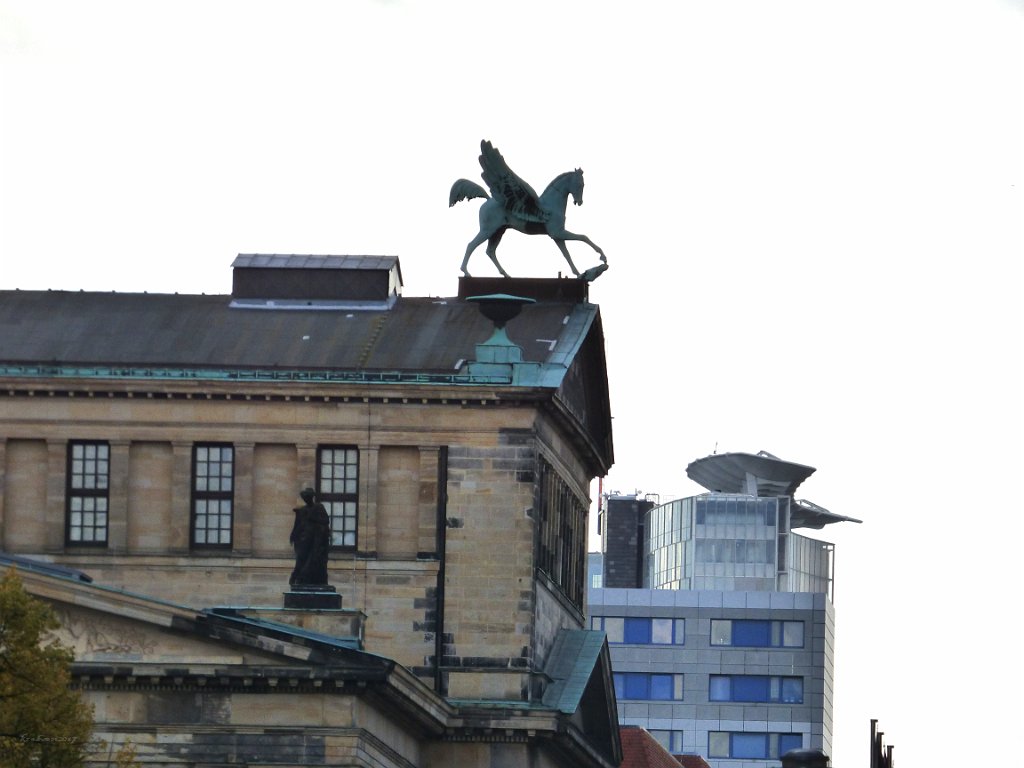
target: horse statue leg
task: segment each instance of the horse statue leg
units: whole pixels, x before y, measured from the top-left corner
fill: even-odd
[[[496,247],[500,242],[505,231],[506,227],[501,227],[490,236],[486,252],[503,277],[510,277],[506,271],[502,267],[498,261],[496,254]]]
[[[565,244],[565,240],[561,238],[556,238],[552,238],[568,263],[574,275],[578,276],[581,274],[575,266]]]
[[[482,230],[473,238],[467,246],[464,259],[461,266],[461,271],[466,277],[470,277],[470,274],[467,269],[468,262],[474,250],[490,236]]]
[[[563,230],[558,236],[564,240],[575,240],[584,242],[587,244],[598,253],[602,262],[607,264],[607,259],[602,249],[598,246],[585,235],[573,233],[566,230]]]

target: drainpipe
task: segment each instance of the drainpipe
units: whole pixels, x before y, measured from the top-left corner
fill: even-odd
[[[436,536],[435,547],[439,561],[435,594],[435,655],[434,688],[437,693],[443,696],[447,696],[447,687],[443,678],[442,669],[445,641],[444,626],[446,550],[447,507],[448,455],[448,446],[440,446],[438,458]]]

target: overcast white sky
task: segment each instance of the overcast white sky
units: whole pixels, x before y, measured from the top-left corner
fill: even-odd
[[[926,768],[970,755],[980,764],[1000,764],[1019,749],[1021,664],[1022,297],[1022,116],[1024,4],[1016,0],[947,0],[596,2],[65,2],[0,0],[0,288],[228,293],[231,261],[238,252],[398,254],[409,295],[454,295],[464,246],[476,231],[477,201],[447,208],[448,188],[458,176],[479,180],[478,141],[490,138],[518,173],[540,191],[556,174],[580,166],[586,171],[585,204],[568,212],[567,227],[589,235],[607,251],[611,268],[590,289],[604,317],[617,457],[604,489],[660,493],[664,501],[700,490],[685,478],[685,465],[714,451],[765,451],[819,468],[799,495],[865,524],[840,524],[817,535],[837,543],[837,656],[833,766],[865,765],[869,718],[879,718],[901,768]],[[508,233],[497,253],[512,275],[554,276],[566,266],[550,240]],[[581,269],[598,263],[585,244],[569,245]],[[473,274],[496,274],[481,249],[469,264]]]

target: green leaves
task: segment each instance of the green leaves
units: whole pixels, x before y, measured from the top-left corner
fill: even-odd
[[[92,712],[79,693],[69,688],[72,652],[48,634],[60,625],[50,607],[26,593],[16,571],[12,566],[4,575],[0,583],[0,765],[10,768],[74,768],[83,764],[92,728]]]

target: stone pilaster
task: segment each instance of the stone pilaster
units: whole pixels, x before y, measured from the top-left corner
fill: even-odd
[[[418,514],[418,551],[422,556],[431,555],[436,556],[436,539],[437,533],[436,526],[438,495],[438,472],[439,448],[431,447],[420,447]]]
[[[67,440],[47,440],[46,493],[45,511],[44,515],[45,523],[45,551],[58,554],[64,550],[65,536],[65,513],[67,453]]]
[[[184,554],[190,550],[191,491],[192,454],[193,443],[174,441],[172,445],[173,451],[173,461],[171,491],[172,498],[168,548],[171,553]]]
[[[357,546],[359,553],[375,556],[377,549],[377,514],[379,471],[379,448],[375,446],[369,446],[359,449],[359,499],[357,537]]]
[[[130,442],[124,441],[110,441],[108,500],[108,513],[107,548],[112,553],[123,553],[127,551],[127,539],[128,491],[130,456]]]
[[[254,443],[234,443],[234,488],[232,549],[236,554],[249,555],[252,551],[253,504],[254,494]]]

